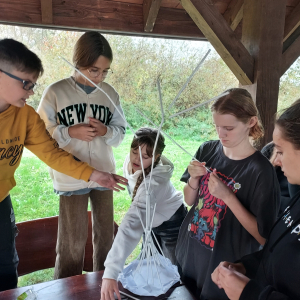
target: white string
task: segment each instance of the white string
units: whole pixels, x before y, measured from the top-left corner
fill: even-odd
[[[174,114],[168,117],[170,118],[170,119],[174,117],[189,111],[204,105],[205,104],[207,104],[215,100],[228,94],[230,93],[228,92],[224,93],[222,93],[222,94],[212,98],[202,103],[201,103],[189,108],[182,111]]]
[[[167,110],[170,111],[170,110],[173,106],[183,91],[194,76],[195,74],[199,69],[205,60],[209,53],[210,53],[211,49],[209,49],[198,65],[196,67],[185,83],[176,96],[173,101],[169,106]]]

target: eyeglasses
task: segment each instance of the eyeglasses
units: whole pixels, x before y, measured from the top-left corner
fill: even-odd
[[[107,70],[101,71],[98,69],[94,69],[92,68],[87,70],[92,78],[96,78],[97,77],[101,74],[103,79],[104,78],[105,78],[111,74],[113,74],[113,71],[111,70]]]
[[[27,81],[20,78],[14,75],[12,75],[12,74],[2,70],[1,68],[0,71],[7,75],[8,76],[19,81],[23,83],[23,89],[27,91],[33,90],[33,89],[36,85],[36,83],[32,83],[31,81]]]

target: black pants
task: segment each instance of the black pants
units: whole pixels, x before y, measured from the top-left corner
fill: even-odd
[[[17,228],[15,224],[15,218],[10,197],[11,196],[7,196],[0,204],[0,291],[16,288],[18,280],[17,268],[19,260],[16,249],[15,244],[15,237],[17,232]]]
[[[186,207],[182,204],[169,220],[165,221],[159,226],[152,229],[161,248],[165,257],[169,258],[172,264],[176,264],[175,250],[179,233],[180,227],[187,213]],[[160,252],[159,248],[154,240],[155,245],[159,252]]]

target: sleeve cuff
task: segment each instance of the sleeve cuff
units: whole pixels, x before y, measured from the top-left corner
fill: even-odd
[[[240,300],[252,300],[259,299],[259,298],[260,293],[261,295],[262,289],[254,280],[250,280],[243,290],[239,299]]]
[[[107,131],[105,135],[104,135],[101,137],[107,138],[111,138],[113,135],[113,130],[114,129],[110,128],[110,126],[105,126],[107,127]]]
[[[71,138],[68,131],[69,127],[65,127],[62,129],[62,133],[65,140],[70,140]]]
[[[106,267],[104,271],[104,273],[102,278],[112,279],[117,280],[118,278],[119,272],[112,269]]]
[[[90,167],[92,166],[87,165],[87,166],[83,171],[80,177],[80,179],[84,180],[84,181],[88,182],[90,177],[91,177],[92,172],[94,171],[94,168]]]

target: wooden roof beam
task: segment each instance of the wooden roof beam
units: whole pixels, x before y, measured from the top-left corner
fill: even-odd
[[[240,82],[245,85],[253,83],[254,60],[242,43],[238,39],[228,24],[220,13],[209,0],[180,0],[182,5],[201,31],[216,50]]]
[[[299,3],[294,9],[290,15],[286,20],[285,25],[283,42],[285,42],[291,35],[300,25],[300,1]]]
[[[42,24],[53,24],[53,13],[52,4],[52,0],[41,0],[41,12]]]
[[[161,3],[162,0],[144,0],[143,5],[143,9],[144,27],[144,31],[147,32],[152,32],[154,27],[159,10]]]
[[[224,18],[230,26],[233,31],[235,30],[241,21],[243,17],[243,8],[244,0],[232,0],[228,6],[228,7],[224,14],[223,15]]]
[[[288,40],[284,43],[283,50],[281,65],[281,76],[285,73],[300,55],[300,25],[293,33]],[[288,44],[290,45],[285,45]]]

